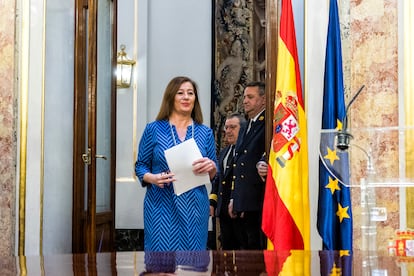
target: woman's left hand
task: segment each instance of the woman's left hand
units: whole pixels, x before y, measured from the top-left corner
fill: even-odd
[[[211,178],[212,173],[214,173],[213,176],[214,177],[216,170],[216,166],[215,162],[210,159],[206,157],[204,157],[194,161],[192,165],[193,165],[193,172],[196,174],[204,174],[209,173]]]

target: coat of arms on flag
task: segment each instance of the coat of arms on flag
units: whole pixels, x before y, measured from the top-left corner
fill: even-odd
[[[300,150],[300,141],[295,135],[299,132],[299,124],[297,118],[297,113],[298,103],[297,98],[293,95],[288,95],[285,100],[286,104],[284,105],[280,100],[275,108],[274,112],[273,133],[273,150],[278,153],[289,142],[288,149],[276,158],[279,164],[284,168],[286,161],[291,159],[296,151]]]

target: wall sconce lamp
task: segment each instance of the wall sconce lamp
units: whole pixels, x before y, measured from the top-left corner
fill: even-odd
[[[126,46],[121,44],[120,49],[121,49],[117,54],[117,67],[116,71],[117,81],[117,88],[129,88],[131,84],[132,76],[133,66],[135,63],[135,61],[128,58],[126,51],[125,53]]]

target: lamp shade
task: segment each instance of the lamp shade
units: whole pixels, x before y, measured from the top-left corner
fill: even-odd
[[[116,71],[117,83],[117,87],[120,88],[126,88],[130,87],[132,78],[133,66],[135,63],[135,61],[128,58],[126,51],[125,53],[126,46],[121,44],[120,48],[122,49],[118,52],[117,57],[117,67]]]

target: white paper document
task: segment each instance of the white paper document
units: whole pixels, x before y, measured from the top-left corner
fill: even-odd
[[[210,182],[208,173],[201,175],[197,175],[193,173],[192,164],[196,159],[202,158],[201,153],[194,139],[192,138],[164,151],[167,162],[170,170],[176,176],[174,176],[177,181],[173,182],[174,191],[176,195],[180,195],[185,192],[199,186],[204,185]]]

